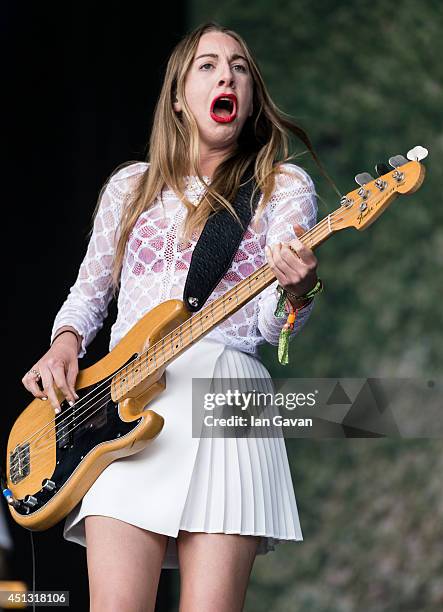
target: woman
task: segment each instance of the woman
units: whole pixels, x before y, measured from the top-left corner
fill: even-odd
[[[216,298],[267,261],[281,286],[293,294],[289,302],[299,311],[292,337],[302,328],[312,309],[312,298],[302,297],[316,285],[317,259],[295,234],[315,225],[317,209],[313,183],[305,171],[278,158],[287,158],[288,129],[303,137],[303,132],[281,114],[270,99],[255,62],[243,40],[236,33],[212,23],[197,28],[177,45],[170,57],[153,124],[148,163],[131,163],[115,170],[100,194],[88,249],[74,286],[54,321],[50,348],[22,379],[25,387],[37,397],[48,398],[58,413],[55,384],[70,402],[76,402],[75,384],[79,359],[101,326],[110,300],[118,286],[118,315],[111,334],[110,350],[152,307],[170,298],[181,298],[193,248],[210,211],[224,207],[230,209],[245,168],[256,158],[255,175],[261,194],[256,217],[251,221],[230,268],[208,301]],[[167,368],[168,388],[156,401],[154,410],[166,418],[162,433],[140,453],[112,462],[66,519],[64,538],[86,546],[92,610],[153,610],[161,567],[180,567],[181,585],[180,610],[241,611],[255,555],[273,550],[276,542],[303,540],[283,438],[256,439],[191,438],[191,374],[204,378],[252,378],[264,389],[271,389],[270,375],[257,356],[257,345],[266,341],[276,345],[285,320],[274,315],[277,304],[276,282],[213,330]]]

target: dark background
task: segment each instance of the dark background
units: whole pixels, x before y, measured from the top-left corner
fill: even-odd
[[[2,450],[6,444],[8,433],[19,413],[32,399],[20,383],[25,371],[41,356],[48,345],[52,322],[76,277],[78,267],[86,249],[92,214],[101,186],[114,168],[123,161],[144,159],[154,109],[169,54],[184,32],[184,2],[157,3],[154,16],[149,2],[92,3],[88,6],[75,3],[52,4],[25,2],[2,8],[10,68],[9,111],[6,122],[11,131],[9,154],[11,195],[4,203],[9,223],[3,227],[8,242],[3,261],[7,278],[7,311],[3,321],[6,343],[9,349],[6,383],[8,401],[1,419]],[[62,523],[47,531],[34,534],[36,549],[36,590],[70,590],[72,610],[88,610],[88,592],[85,549],[63,540]],[[14,549],[9,561],[9,577],[24,580],[32,588],[30,534],[9,520]],[[115,318],[115,304],[104,326],[80,367],[92,364],[108,350],[110,326]],[[168,593],[162,584],[158,603],[161,609],[166,609]],[[163,584],[170,572],[162,572]]]
[[[395,6],[382,0],[340,1],[233,0],[215,4],[209,0],[158,4],[154,10],[147,2],[64,4],[62,8],[28,3],[2,8],[7,76],[5,126],[12,128],[3,185],[12,189],[4,201],[3,247],[5,314],[2,318],[7,392],[1,423],[3,445],[14,420],[31,399],[19,381],[48,345],[52,322],[75,278],[86,247],[91,217],[101,185],[119,163],[145,158],[152,113],[169,53],[184,32],[211,18],[240,32],[256,56],[274,102],[305,128],[327,169],[343,193],[354,190],[353,176],[419,144],[429,148],[425,183],[415,195],[399,199],[366,232],[344,231],[322,245],[317,254],[325,289],[305,330],[291,343],[289,367],[278,366],[275,347],[264,346],[261,354],[275,377],[410,377],[440,381],[443,367],[442,332],[443,211],[441,193],[443,174],[443,83],[441,73],[443,14],[442,2],[406,0]],[[343,440],[286,440],[304,539],[301,543],[279,544],[275,552],[256,558],[246,601],[245,612],[323,612],[424,610],[439,612],[443,607],[443,501],[442,488],[443,455],[441,439],[355,439]],[[62,539],[62,525],[36,535],[37,589],[70,589],[73,609],[88,609],[85,549]],[[9,521],[15,549],[9,559],[10,576],[32,584],[29,534]],[[313,177],[319,194],[319,220],[338,206],[337,197],[307,154],[297,160]],[[178,608],[178,571],[163,571],[158,606],[162,610]],[[114,308],[80,366],[85,368],[107,351]],[[295,142],[292,150],[302,154],[304,147]]]

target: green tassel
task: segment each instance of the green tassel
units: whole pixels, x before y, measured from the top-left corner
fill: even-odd
[[[275,312],[274,311],[274,316],[279,317],[287,316],[286,310],[285,309],[285,305],[287,296],[285,291],[281,289],[280,294],[280,295]]]
[[[278,357],[280,364],[287,365],[289,361],[289,341],[292,329],[293,329],[293,324],[288,328],[289,323],[285,323],[280,333],[278,347]],[[286,307],[287,293],[282,286],[278,285],[277,290],[280,294],[276,309],[275,308],[274,316],[281,318],[287,316]],[[314,288],[301,297],[308,298],[313,298],[316,293],[322,292],[324,287],[321,279],[318,279]]]
[[[290,329],[285,329],[283,328],[280,333],[279,339],[278,350],[278,358],[281,365],[287,365],[289,361],[289,339],[291,331]]]
[[[291,330],[289,329],[285,329],[286,323],[280,333],[279,339],[278,350],[278,358],[279,362],[283,365],[287,365],[289,361],[289,338]],[[286,306],[287,295],[285,290],[281,287],[277,287],[280,295],[274,315],[275,316],[280,318],[287,317]]]

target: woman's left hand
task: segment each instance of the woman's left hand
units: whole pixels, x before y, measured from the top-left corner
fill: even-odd
[[[285,289],[298,296],[302,296],[313,288],[317,281],[317,270],[318,262],[312,250],[305,246],[297,237],[288,243],[277,243],[271,247],[266,246],[265,251],[268,264],[274,273],[280,285]],[[305,230],[299,225],[295,225],[294,229],[297,236],[303,234]]]

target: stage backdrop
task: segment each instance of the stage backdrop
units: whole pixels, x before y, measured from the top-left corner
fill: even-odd
[[[52,321],[76,276],[86,246],[91,217],[102,184],[117,165],[125,161],[145,159],[152,114],[169,52],[183,33],[210,18],[235,29],[247,40],[257,57],[274,101],[308,132],[321,159],[343,194],[355,188],[353,176],[419,144],[429,148],[426,182],[412,197],[400,199],[367,231],[344,230],[318,249],[319,274],[326,283],[310,322],[291,346],[290,366],[277,366],[275,347],[264,347],[263,356],[274,377],[420,377],[438,380],[443,366],[441,290],[443,234],[441,196],[443,139],[441,134],[443,101],[441,70],[443,12],[438,0],[419,4],[410,0],[394,5],[381,2],[237,1],[214,4],[206,0],[157,4],[155,20],[149,3],[97,2],[85,8],[71,2],[57,10],[30,2],[1,8],[8,55],[10,113],[13,136],[8,152],[10,167],[5,183],[13,188],[4,205],[4,288],[8,309],[2,320],[8,363],[6,373],[7,401],[1,418],[2,448],[14,419],[31,399],[19,381],[48,345]],[[443,566],[441,550],[443,524],[441,440],[291,440],[287,442],[304,538],[304,542],[280,545],[275,552],[256,560],[246,601],[246,611],[295,612],[441,610],[443,603]],[[36,537],[38,589],[69,589],[74,609],[88,609],[85,549],[63,540],[59,526]],[[29,534],[9,523],[14,549],[9,559],[9,577],[32,581]],[[298,163],[312,174],[319,196],[319,219],[338,207],[338,199],[300,143],[293,141]],[[163,572],[158,610],[177,610],[178,572]],[[106,352],[115,311],[112,306],[107,320],[80,367],[90,365]]]
[[[375,174],[374,165],[420,144],[429,149],[426,181],[417,193],[397,200],[375,223],[363,232],[349,229],[335,235],[318,249],[319,273],[325,284],[310,321],[292,344],[289,366],[278,366],[275,347],[267,346],[262,353],[272,374],[279,377],[412,377],[438,379],[443,371],[442,328],[443,207],[441,203],[443,99],[441,71],[443,8],[437,0],[419,3],[409,0],[395,5],[377,0],[358,2],[326,0],[321,2],[234,0],[216,6],[208,0],[192,0],[189,27],[213,19],[240,32],[256,54],[273,99],[282,110],[292,115],[310,136],[320,158],[342,193],[355,189],[354,175],[364,171]],[[442,440],[292,440],[287,441],[305,542],[281,545],[277,551],[256,561],[246,604],[247,611],[300,612],[434,610],[443,608],[443,542]],[[307,153],[296,160],[313,176],[319,196],[319,220],[338,207],[338,198]],[[294,142],[294,151],[302,153],[305,145]]]

